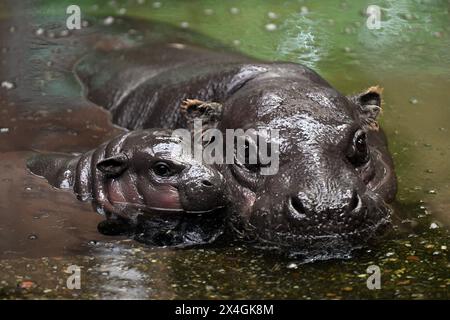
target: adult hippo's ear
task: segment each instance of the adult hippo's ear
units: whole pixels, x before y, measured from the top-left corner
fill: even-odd
[[[125,154],[121,153],[119,154],[102,160],[98,162],[96,166],[98,170],[99,170],[103,173],[108,177],[116,177],[122,174],[128,167],[128,158]]]
[[[379,127],[377,120],[377,118],[381,111],[382,99],[381,95],[383,90],[380,86],[374,86],[369,88],[363,93],[353,96],[349,97],[350,100],[358,105],[360,109],[360,116],[364,127],[369,130],[373,130],[378,131]]]
[[[216,128],[218,124],[222,117],[223,108],[222,104],[214,102],[206,102],[196,99],[187,99],[181,103],[181,110],[182,118],[185,122],[187,128],[192,131],[194,130],[194,120],[201,120],[202,127],[202,131],[206,131],[208,129]]]

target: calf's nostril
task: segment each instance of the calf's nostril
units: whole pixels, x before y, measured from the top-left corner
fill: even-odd
[[[203,185],[207,187],[211,187],[212,185],[212,183],[210,181],[206,180],[202,180],[201,182]]]

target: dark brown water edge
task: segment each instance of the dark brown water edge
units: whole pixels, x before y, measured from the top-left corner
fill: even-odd
[[[147,247],[127,239],[101,236],[96,230],[97,223],[103,219],[86,203],[78,202],[71,193],[52,188],[42,179],[31,175],[25,168],[26,158],[34,151],[82,152],[94,147],[121,131],[112,126],[104,111],[82,99],[81,89],[65,67],[74,58],[58,59],[63,49],[52,41],[42,43],[33,38],[39,22],[30,20],[28,26],[13,20],[4,22],[1,27],[2,47],[7,49],[2,55],[1,81],[7,81],[13,85],[12,89],[1,88],[0,95],[0,152],[0,270],[0,298],[148,298],[152,299],[225,298],[281,298],[310,299],[383,298],[448,299],[449,286],[448,233],[437,217],[436,212],[447,218],[448,202],[435,200],[448,190],[440,176],[445,176],[446,141],[441,131],[434,131],[433,117],[445,122],[443,84],[435,86],[437,95],[425,88],[417,91],[419,103],[415,105],[403,104],[407,90],[415,82],[399,78],[390,83],[384,78],[385,86],[402,90],[390,90],[386,99],[393,105],[386,108],[384,118],[401,175],[403,189],[395,209],[402,227],[390,238],[350,260],[300,265],[276,255],[267,255],[253,249],[237,246],[183,250],[174,250]],[[373,264],[380,266],[382,273],[382,289],[373,291],[366,287],[367,267]],[[66,270],[71,264],[81,267],[81,290],[69,290],[65,284],[69,275]],[[437,171],[426,185],[416,185],[428,167]],[[433,102],[435,109],[420,109],[422,100]],[[427,193],[438,181],[438,194]],[[423,145],[436,140],[436,148]],[[440,84],[437,79],[429,77],[430,83]],[[440,222],[437,229],[430,229],[432,224]],[[422,125],[423,133],[413,130]],[[406,113],[408,107],[414,108],[412,113]],[[353,82],[348,91],[356,89]],[[69,35],[64,43],[71,43]]]

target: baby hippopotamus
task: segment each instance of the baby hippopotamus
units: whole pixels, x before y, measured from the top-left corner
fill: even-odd
[[[97,211],[106,215],[107,220],[99,224],[99,230],[106,234],[131,233],[141,241],[158,245],[189,245],[207,243],[214,240],[221,234],[224,220],[223,214],[226,201],[223,176],[214,169],[194,159],[189,151],[190,146],[182,139],[173,135],[169,130],[151,129],[134,131],[120,135],[96,148],[81,155],[57,154],[37,154],[28,160],[28,167],[34,174],[45,177],[56,188],[72,188],[79,199],[84,201],[91,200]]]

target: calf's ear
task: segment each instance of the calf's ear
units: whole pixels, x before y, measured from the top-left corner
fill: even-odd
[[[103,173],[108,177],[116,177],[122,174],[128,167],[128,158],[125,154],[121,153],[120,153],[116,155],[102,160],[98,162],[96,166],[98,170],[99,170]]]
[[[373,130],[378,131],[379,127],[377,120],[378,115],[382,112],[382,93],[383,89],[378,86],[374,86],[369,88],[365,92],[349,97],[349,99],[356,104],[359,108],[360,113],[360,117],[364,127],[369,130]]]

